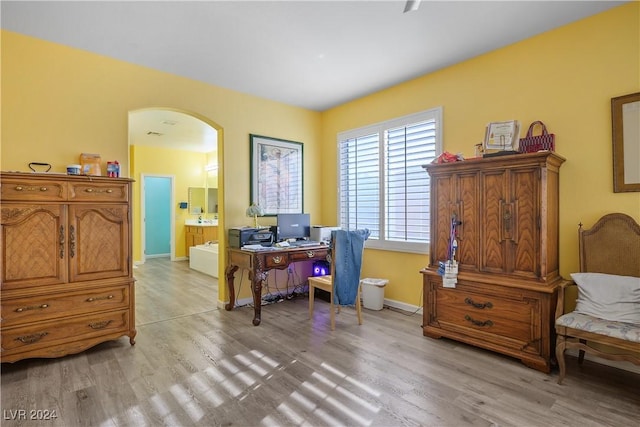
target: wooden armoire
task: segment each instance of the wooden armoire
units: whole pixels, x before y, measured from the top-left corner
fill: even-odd
[[[519,358],[525,365],[549,373],[554,345],[553,320],[558,284],[562,279],[559,274],[558,232],[559,226],[559,168],[565,159],[552,152],[535,153],[471,159],[460,162],[424,165],[430,177],[430,259],[428,267],[422,270],[424,291],[423,335],[434,338],[445,337]],[[452,219],[458,222],[456,259],[459,264],[456,287],[444,287],[442,277],[438,272],[439,262],[448,259]]]
[[[136,334],[135,324],[134,279],[132,273],[131,197],[132,180],[123,178],[72,176],[56,174],[1,173],[0,177],[1,211],[1,263],[1,362],[10,362],[33,357],[56,357],[79,352],[99,343],[127,335],[132,345]]]

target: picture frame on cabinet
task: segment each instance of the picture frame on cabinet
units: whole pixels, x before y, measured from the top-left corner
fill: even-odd
[[[265,216],[272,216],[282,213],[303,213],[303,144],[299,142],[250,134],[250,154],[251,162],[250,167],[251,197],[250,204],[255,204],[263,208]]]
[[[504,151],[517,151],[519,142],[520,124],[518,120],[512,120],[510,121],[492,122],[487,125],[486,130],[484,144],[484,149],[485,153],[489,152]]]

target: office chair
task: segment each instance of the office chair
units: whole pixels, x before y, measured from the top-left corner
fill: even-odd
[[[340,311],[340,306],[355,305],[358,323],[362,324],[360,275],[365,241],[370,233],[368,229],[362,230],[332,230],[330,250],[331,262],[331,275],[309,277],[309,318],[313,319],[314,296],[315,288],[329,292],[330,298],[330,322],[331,330],[335,330],[335,313]]]

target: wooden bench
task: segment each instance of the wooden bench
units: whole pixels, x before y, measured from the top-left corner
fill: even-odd
[[[640,225],[632,218],[620,212],[602,216],[591,229],[585,230],[580,224],[579,237],[580,272],[572,275],[573,281],[563,283],[560,288],[556,313],[555,327],[557,334],[556,355],[560,371],[558,383],[563,381],[566,371],[564,355],[566,349],[579,349],[579,363],[583,362],[585,351],[602,358],[618,361],[627,361],[640,366]]]

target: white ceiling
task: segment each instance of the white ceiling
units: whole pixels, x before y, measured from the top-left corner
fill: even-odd
[[[129,144],[134,145],[139,145],[159,147],[206,153],[217,151],[217,131],[206,123],[190,115],[169,110],[146,109],[134,111],[129,114]]]
[[[437,70],[625,3],[621,1],[445,1],[422,0],[418,10],[404,13],[405,0],[307,1],[82,1],[12,1],[2,0],[0,4],[2,28],[261,97],[313,110],[320,111]],[[142,135],[150,129],[135,130]]]

